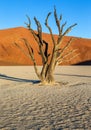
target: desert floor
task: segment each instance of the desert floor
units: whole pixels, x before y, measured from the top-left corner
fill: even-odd
[[[34,71],[33,67],[28,66],[1,66],[0,69],[0,130],[91,130],[91,67],[89,66],[71,66],[57,67],[54,75],[57,82],[59,82],[59,85],[53,86],[40,86],[35,83],[38,83],[38,79],[35,74]],[[41,67],[38,68],[41,69]]]

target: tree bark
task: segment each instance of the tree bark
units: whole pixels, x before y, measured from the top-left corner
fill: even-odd
[[[46,77],[46,81],[45,79],[46,83],[50,84],[54,84],[55,82],[54,78],[53,73],[51,73],[49,72]]]
[[[61,47],[60,49],[62,42],[63,44],[63,38],[67,33],[71,31],[72,28],[76,25],[78,24],[74,24],[69,27],[64,31],[64,28],[66,24],[66,22],[62,24],[60,24],[62,20],[62,16],[61,14],[59,18],[58,18],[56,10],[55,6],[54,9],[54,16],[56,24],[58,29],[58,34],[59,32],[58,36],[57,41],[54,36],[51,28],[48,23],[49,16],[51,15],[51,12],[49,12],[45,20],[45,25],[48,29],[49,30],[53,45],[52,52],[50,55],[48,52],[49,44],[50,43],[47,43],[44,39],[43,41],[42,32],[42,27],[40,23],[37,19],[38,18],[34,17],[34,20],[37,26],[37,34],[31,27],[31,21],[29,17],[27,16],[29,23],[26,23],[26,24],[28,28],[31,32],[34,38],[38,45],[39,49],[39,55],[41,56],[42,62],[42,68],[41,72],[38,72],[36,61],[34,56],[34,52],[32,47],[31,46],[27,41],[27,40],[24,39],[24,41],[28,51],[28,53],[21,47],[20,46],[16,44],[18,48],[20,48],[26,56],[27,56],[33,61],[35,72],[40,80],[42,84],[55,84],[54,75],[54,73],[53,75],[56,65],[59,64],[64,60],[67,60],[67,56],[68,56],[74,52],[76,52],[72,50],[70,51],[69,51],[65,54],[65,50],[69,47],[72,41],[72,39],[68,41],[68,42],[65,47],[61,49]],[[49,59],[49,56],[51,55],[51,59]],[[64,57],[64,53],[65,55]]]

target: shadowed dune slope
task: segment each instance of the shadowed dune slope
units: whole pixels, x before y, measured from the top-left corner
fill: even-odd
[[[38,53],[38,46],[32,35],[28,29],[22,27],[19,27],[15,28],[8,29],[2,30],[0,30],[0,65],[31,65],[33,64],[31,60],[23,54],[20,49],[16,47],[14,43],[16,42],[17,43],[25,49],[25,51],[27,51],[24,45],[24,41],[21,39],[24,38],[28,40],[28,41],[31,45],[34,50],[35,59],[36,59],[38,65],[41,65],[41,58],[39,54]],[[72,50],[77,48],[79,50],[75,53],[79,53],[79,56],[78,56],[74,59],[72,61],[65,63],[67,62],[62,63],[63,65],[67,65],[76,64],[87,61],[90,61],[91,59],[91,39],[78,38],[76,37],[70,47]],[[51,52],[53,46],[51,38],[49,34],[43,33],[43,39],[47,42],[49,43],[49,47],[48,51]],[[71,38],[66,36],[63,40],[63,44],[62,46],[66,45],[64,44]],[[57,35],[54,35],[56,39],[57,39]]]

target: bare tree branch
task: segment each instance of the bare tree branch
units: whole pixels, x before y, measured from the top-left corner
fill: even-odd
[[[67,23],[68,22],[66,22],[62,24],[61,29],[61,35],[62,33],[64,28]]]
[[[61,59],[59,63],[58,61],[58,65],[59,65],[63,62],[69,62],[81,54],[79,53],[77,54],[72,57],[68,59]]]
[[[33,61],[34,57],[33,59],[34,55],[34,53],[33,49],[25,38],[23,38],[21,39],[25,41],[24,42],[26,46],[26,47],[28,50],[29,54],[32,58]]]
[[[63,34],[63,36],[64,36],[71,31],[73,27],[77,25],[77,23],[76,23],[72,25],[68,28],[66,30]]]
[[[24,24],[26,24],[28,29],[32,28],[31,27],[31,21],[28,15],[26,15],[27,18],[29,23],[24,22],[26,23]]]
[[[75,38],[70,38],[70,39],[62,49],[60,53],[61,54],[60,57],[64,52],[71,44],[74,39]]]
[[[57,14],[56,9],[56,8],[54,6],[54,17],[56,22],[57,28],[58,26],[59,36],[61,32],[60,23],[61,19],[62,21],[62,17],[61,15],[59,20]]]
[[[21,47],[18,43],[14,42],[14,43],[25,55],[31,59],[31,56]]]
[[[49,54],[48,53],[48,43],[47,42],[43,40],[44,45],[45,43],[45,48],[44,53],[47,59],[49,59],[47,58],[51,55]]]
[[[34,18],[35,22],[37,26],[38,35],[39,37],[39,43],[43,45],[42,34],[42,28],[40,23],[36,18],[35,16]]]
[[[31,25],[29,26],[28,27],[32,34],[37,43],[38,43],[41,56],[42,56],[42,62],[45,63],[46,59],[45,55],[44,54],[43,48],[42,47],[43,43],[42,36],[42,28],[40,23],[36,18],[35,16],[34,19],[37,26],[37,29],[38,33],[37,35],[33,29],[31,29]],[[27,17],[29,21],[29,22],[28,26],[30,24],[30,20],[29,17]]]
[[[37,75],[40,80],[41,78],[40,73],[38,71],[36,61],[34,57],[33,49],[32,48],[26,39],[23,39],[26,46],[26,48],[27,48],[29,53],[26,52],[20,45],[15,42],[14,44],[28,57],[31,59],[34,65],[34,68]]]
[[[40,23],[37,19],[38,18],[34,17],[34,20],[37,27],[37,34],[31,27],[31,21],[29,17],[27,15],[28,23],[24,23],[28,26],[27,27],[31,32],[34,38],[37,43],[39,48],[38,52],[42,59],[42,66],[43,64],[42,68],[41,73],[38,72],[35,59],[34,56],[34,51],[33,49],[26,39],[22,39],[24,40],[24,43],[28,51],[28,52],[24,50],[21,46],[16,43],[15,43],[17,47],[21,49],[24,54],[28,57],[32,59],[34,65],[35,71],[37,75],[41,80],[43,82],[47,82],[48,84],[50,83],[54,83],[54,80],[53,73],[55,69],[57,63],[59,64],[63,62],[64,61],[66,62],[71,60],[78,55],[74,54],[77,51],[75,50],[71,50],[71,51],[67,49],[71,49],[69,47],[73,40],[73,38],[72,38],[67,42],[65,46],[61,47],[61,45],[63,42],[63,37],[69,32],[70,32],[73,27],[77,25],[78,24],[74,24],[69,27],[64,31],[64,28],[66,24],[66,22],[62,24],[61,23],[62,19],[62,15],[61,14],[58,18],[57,12],[55,6],[54,9],[54,18],[57,26],[58,32],[59,33],[57,38],[56,40],[53,34],[52,30],[53,29],[49,26],[48,21],[51,14],[51,12],[48,13],[46,18],[45,21],[45,25],[49,31],[52,41],[53,46],[51,54],[51,57],[50,54],[48,52],[49,43],[44,40],[43,41],[42,32],[42,27]],[[68,58],[73,54],[74,56],[72,58]],[[50,60],[49,58],[50,55]]]
[[[51,12],[49,12],[45,20],[45,24],[49,31],[54,45],[56,45],[56,44],[52,31],[51,27],[48,25],[48,19],[51,14]]]
[[[28,23],[24,23],[28,26],[27,27],[31,32],[34,38],[37,43],[40,42],[38,40],[38,36],[35,32],[31,27],[31,21],[28,15],[26,15],[27,19],[28,19]]]
[[[58,58],[57,59],[58,62],[62,61],[60,60],[62,59],[66,60],[67,57],[72,55],[79,49],[76,49],[72,50],[68,52],[64,55]]]

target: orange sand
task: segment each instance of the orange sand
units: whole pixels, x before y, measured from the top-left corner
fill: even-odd
[[[22,46],[23,48],[24,46],[24,42],[23,44],[22,38],[24,38],[28,40],[28,41],[31,45],[34,50],[35,54],[35,58],[37,62],[38,65],[41,65],[41,58],[38,53],[38,46],[32,35],[29,30],[28,30],[25,28],[21,27],[17,27],[17,28],[6,29],[4,30],[0,30],[0,65],[32,65],[32,61],[21,52],[14,44],[14,42],[16,42]],[[80,62],[91,60],[91,39],[78,38],[76,37],[72,44],[70,48],[73,49],[77,48],[78,50],[77,54],[78,53],[80,53],[80,55],[70,62],[66,63],[63,63],[63,65],[67,64],[68,65],[72,64],[76,64]],[[49,34],[43,33],[43,39],[46,40],[49,44],[49,52],[53,51],[52,50],[52,42],[51,38]],[[64,37],[63,43],[67,42],[68,41],[70,37],[66,37],[68,36]],[[57,35],[55,35],[55,38],[57,38]]]

